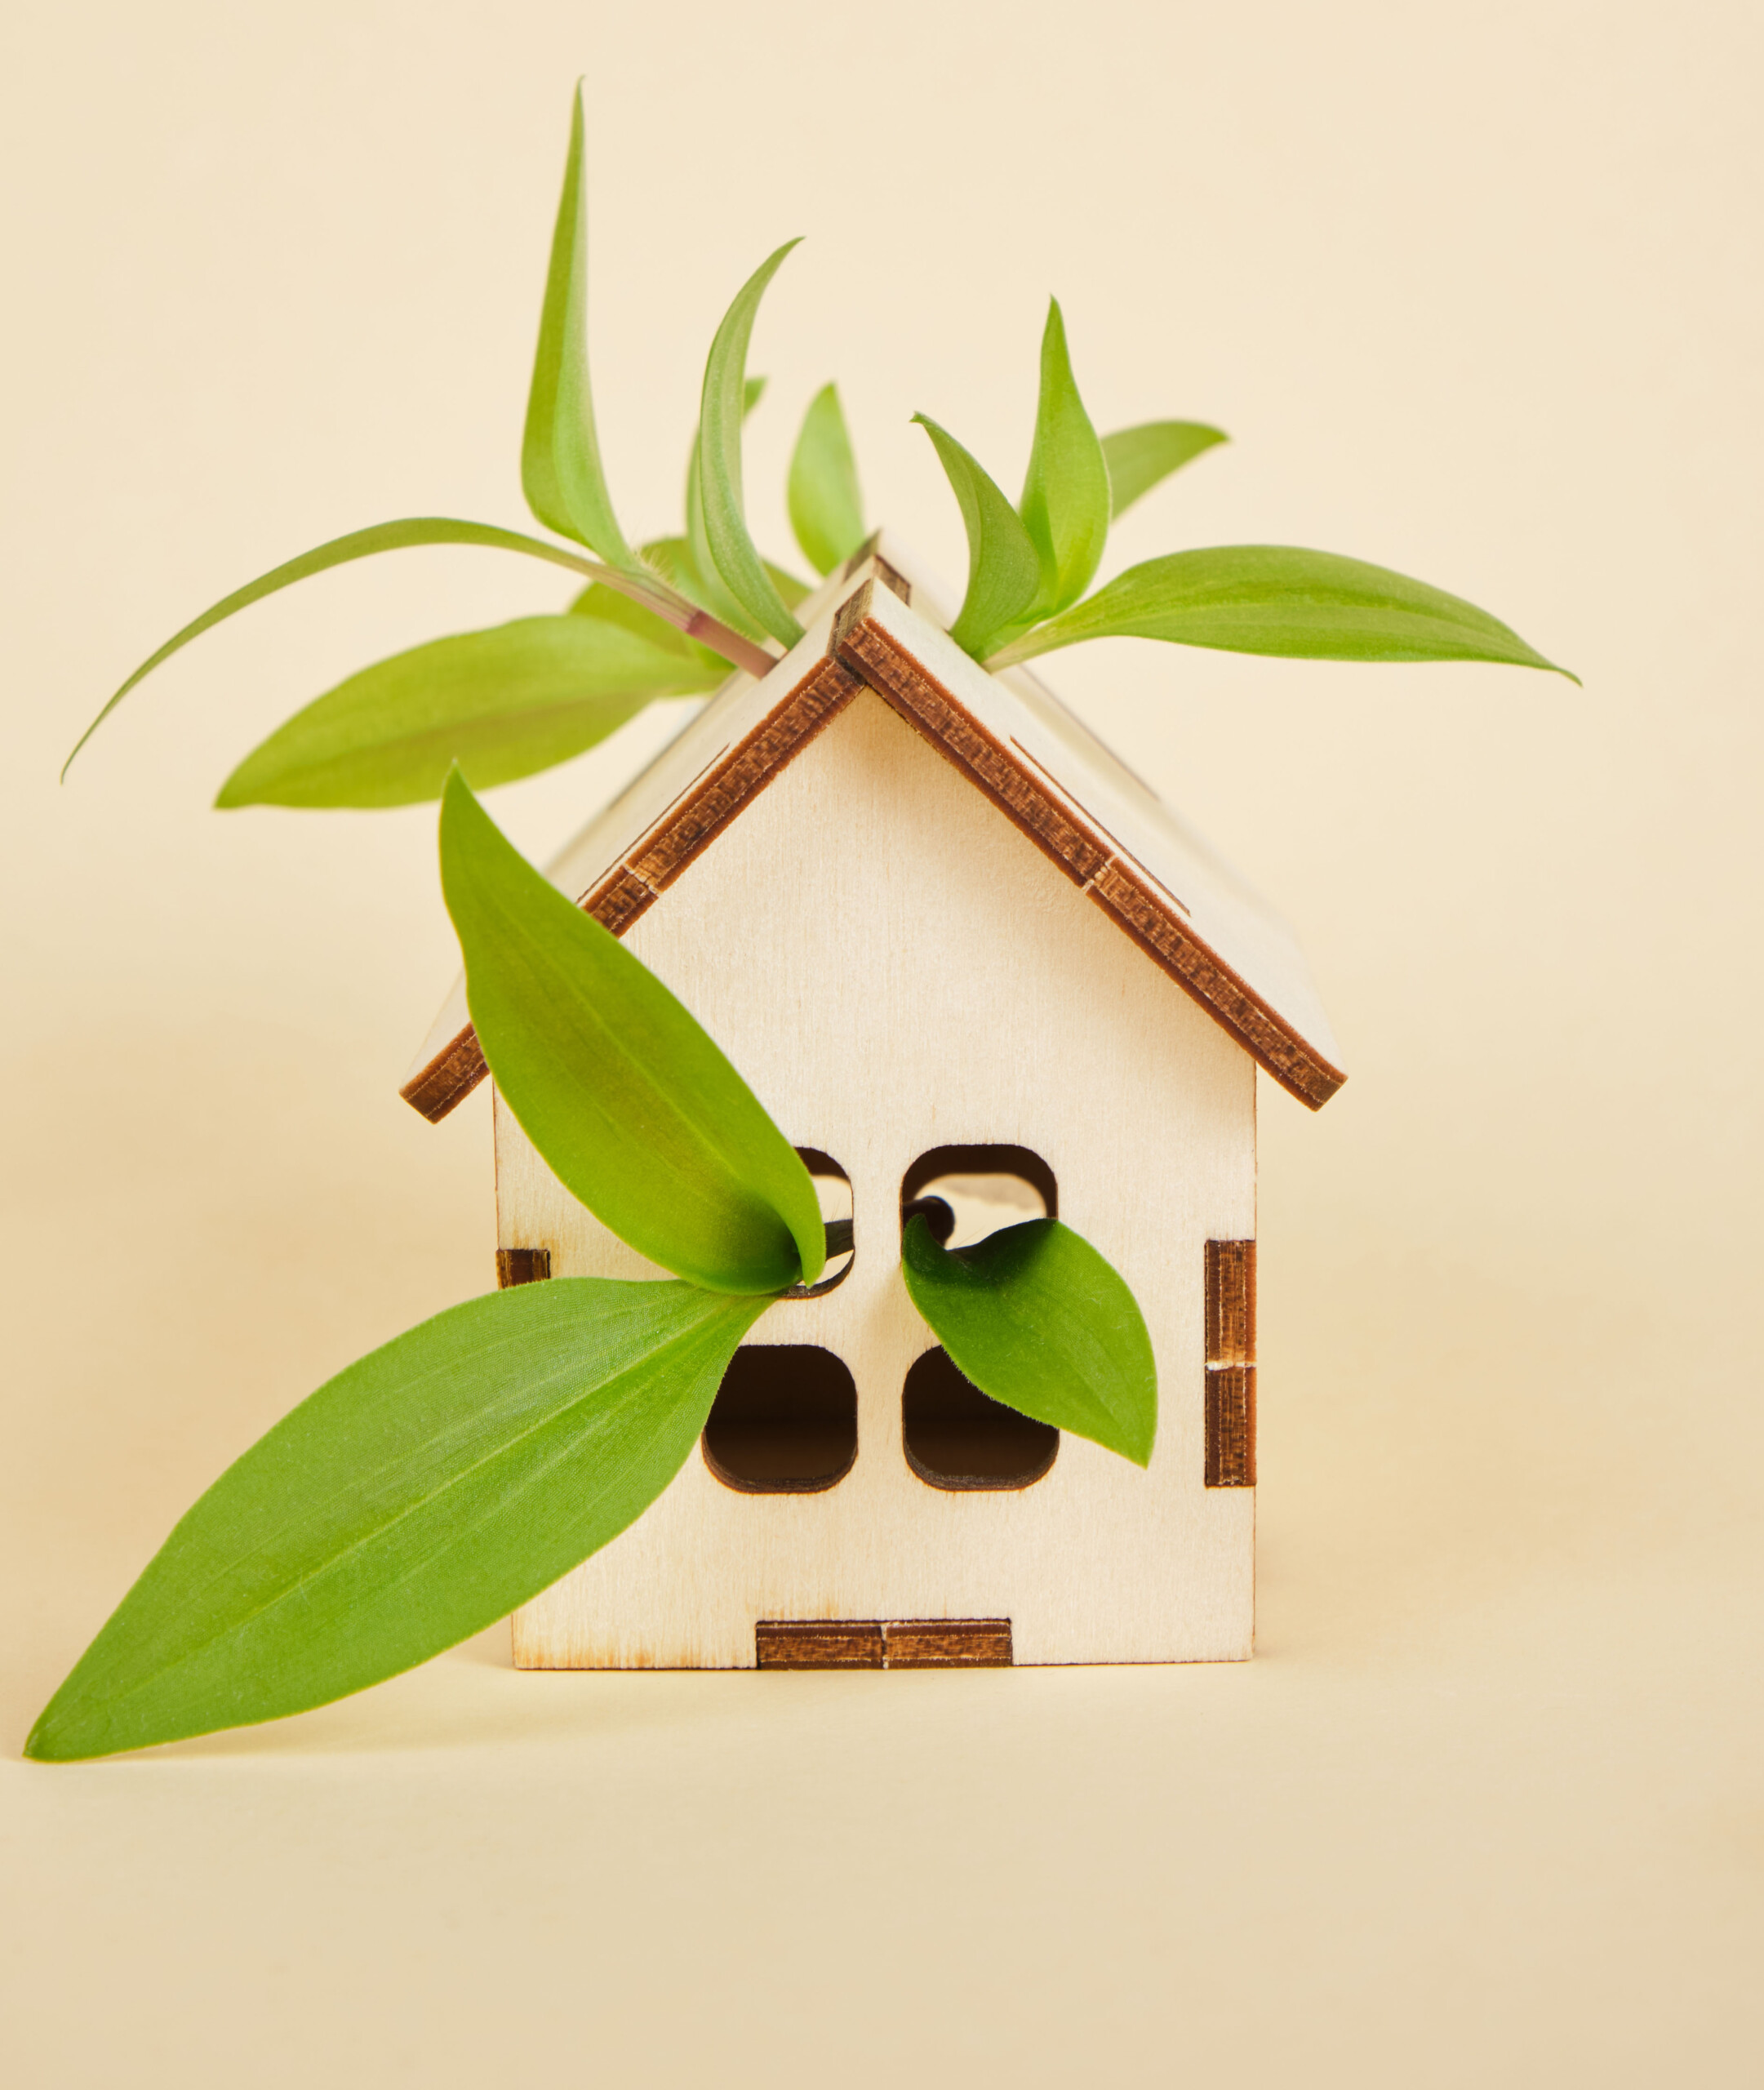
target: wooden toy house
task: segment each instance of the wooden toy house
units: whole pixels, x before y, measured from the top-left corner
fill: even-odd
[[[1289,930],[1251,889],[1025,669],[987,674],[952,643],[935,597],[891,544],[873,542],[800,611],[807,634],[762,681],[737,674],[550,868],[552,879],[633,948],[708,1029],[808,1160],[829,1220],[849,1219],[851,1246],[811,1290],[768,1308],[725,1379],[699,1453],[633,1527],[514,1616],[518,1665],[584,1668],[1220,1661],[1251,1654],[1254,1598],[1255,1069],[1317,1108],[1343,1082],[1327,1022]],[[910,1301],[899,1270],[904,1206],[941,1195],[958,1220],[953,1246],[1043,1211],[1065,1218],[1121,1271],[1144,1311],[1158,1366],[1160,1424],[1149,1470],[988,1403],[953,1370]],[[500,1101],[494,1112],[500,1278],[659,1275],[558,1185]],[[402,1092],[427,1117],[442,1117],[486,1072],[457,991]]]

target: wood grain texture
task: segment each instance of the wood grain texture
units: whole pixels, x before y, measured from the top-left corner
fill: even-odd
[[[1209,1365],[1250,1364],[1256,1361],[1256,1243],[1253,1240],[1209,1240],[1206,1248],[1206,1359]]]
[[[882,1625],[878,1621],[761,1621],[755,1626],[755,1664],[761,1668],[820,1669],[837,1668],[882,1668],[885,1665],[885,1644]]]
[[[883,1626],[886,1668],[979,1666],[1011,1666],[1013,1663],[1012,1626],[1009,1619],[953,1619],[888,1621]]]
[[[737,676],[547,873],[620,936],[867,683],[991,799],[1082,892],[1296,1097],[1317,1109],[1342,1085],[1327,1023],[1290,932],[1269,908],[1025,669],[989,676],[911,604],[934,600],[890,558],[869,547],[805,606],[806,637],[761,684]],[[401,1092],[427,1117],[445,1116],[482,1077],[484,1068],[457,989]]]
[[[496,1269],[499,1289],[545,1280],[551,1277],[551,1259],[549,1249],[519,1247],[498,1248],[496,1252]]]
[[[980,788],[1049,857],[1226,1027],[1285,1088],[1315,1109],[1341,1087],[1344,1077],[1200,938],[1188,919],[1189,910],[1051,788],[1048,772],[1015,742],[1004,742],[922,665],[922,651],[878,618],[873,584],[867,581],[838,613],[833,639],[841,657]],[[964,660],[970,675],[982,673]]]
[[[755,1628],[756,1666],[764,1669],[1008,1667],[1013,1664],[1011,1624],[1008,1619],[944,1619],[905,1621],[759,1621]]]
[[[516,1615],[515,1658],[523,1667],[752,1666],[758,1621],[1010,1620],[1015,1663],[1239,1659],[1251,1652],[1254,1493],[1205,1487],[1205,1243],[1255,1231],[1255,1065],[1216,1021],[1142,954],[1022,829],[875,692],[860,686],[673,877],[625,939],[715,1036],[790,1139],[831,1158],[850,1176],[856,1250],[846,1279],[822,1297],[778,1301],[753,1327],[751,1344],[817,1344],[843,1360],[858,1387],[858,1453],[842,1479],[819,1493],[744,1493],[723,1486],[699,1457],[622,1536]],[[900,1404],[908,1369],[936,1342],[911,1305],[899,1270],[902,1183],[933,1150],[980,1145],[1028,1148],[1058,1179],[1060,1212],[1122,1272],[1144,1310],[1158,1365],[1162,1413],[1149,1471],[1071,1436],[1046,1476],[1020,1489],[959,1492],[926,1485],[906,1461]],[[499,1240],[551,1251],[553,1273],[634,1278],[660,1274],[607,1233],[553,1177],[496,1098]]]
[[[1252,1489],[1255,1487],[1256,1367],[1249,1365],[1210,1367],[1204,1375],[1206,1411],[1206,1450],[1205,1485],[1210,1489]]]

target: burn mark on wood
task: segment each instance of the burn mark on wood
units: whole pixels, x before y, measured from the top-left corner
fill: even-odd
[[[551,1253],[549,1248],[497,1248],[496,1267],[499,1288],[504,1288],[550,1279],[551,1273]]]
[[[879,1621],[762,1621],[756,1625],[756,1659],[760,1668],[880,1668],[884,1666],[883,1628]]]
[[[1341,1087],[1344,1077],[1317,1054],[1198,937],[1184,918],[1187,909],[1151,883],[1104,837],[1086,828],[1036,776],[1024,758],[993,736],[869,615],[868,589],[854,594],[835,623],[835,650],[903,718],[970,777],[1029,838],[1223,1025],[1283,1087],[1314,1109]]]
[[[1013,1665],[1011,1621],[996,1619],[895,1621],[760,1621],[756,1627],[756,1658],[761,1668],[894,1668]]]
[[[1253,1366],[1233,1366],[1208,1369],[1206,1389],[1206,1485],[1208,1488],[1255,1487],[1256,1368]]]

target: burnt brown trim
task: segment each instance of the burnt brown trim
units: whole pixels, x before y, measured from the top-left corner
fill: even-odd
[[[1346,1076],[1322,1057],[1202,940],[1135,865],[1060,803],[1012,751],[996,738],[887,631],[867,615],[869,595],[860,589],[835,626],[835,643],[841,657],[909,724],[971,778],[1042,851],[1251,1054],[1280,1084],[1314,1110],[1343,1085]]]
[[[1256,1367],[1253,1365],[1215,1367],[1206,1372],[1205,1403],[1205,1486],[1209,1488],[1255,1487],[1256,1483]]]
[[[756,1626],[756,1664],[762,1669],[900,1668],[1014,1665],[1012,1630],[1009,1618],[874,1621],[760,1621]]]
[[[497,1248],[495,1259],[499,1289],[550,1279],[551,1274],[551,1253],[549,1248]]]
[[[1256,1360],[1256,1243],[1252,1239],[1208,1240],[1205,1249],[1206,1362],[1211,1365],[1251,1364]]]
[[[858,675],[830,655],[823,657],[744,740],[712,765],[578,904],[615,936],[620,936],[731,820],[864,686]],[[400,1090],[403,1098],[432,1123],[440,1121],[470,1093],[487,1071],[474,1031],[469,1025]]]
[[[472,1092],[487,1069],[474,1031],[469,1025],[400,1089],[401,1096],[431,1123],[439,1123]]]
[[[1004,1618],[891,1621],[883,1625],[886,1668],[977,1666],[1012,1666],[1014,1662],[1011,1621]]]
[[[756,1663],[759,1668],[883,1668],[884,1662],[883,1628],[879,1621],[761,1621],[756,1625]]]

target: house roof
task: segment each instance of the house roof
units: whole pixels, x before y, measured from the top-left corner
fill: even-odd
[[[814,736],[864,689],[872,690],[962,772],[1291,1094],[1316,1109],[1343,1084],[1335,1039],[1291,929],[1246,882],[1025,669],[989,674],[953,643],[938,598],[892,540],[873,540],[802,607],[806,634],[762,679],[733,675],[682,732],[547,866],[547,876],[616,936],[622,933]],[[487,1073],[460,983],[437,1020],[400,1093],[432,1122],[447,1115]]]

